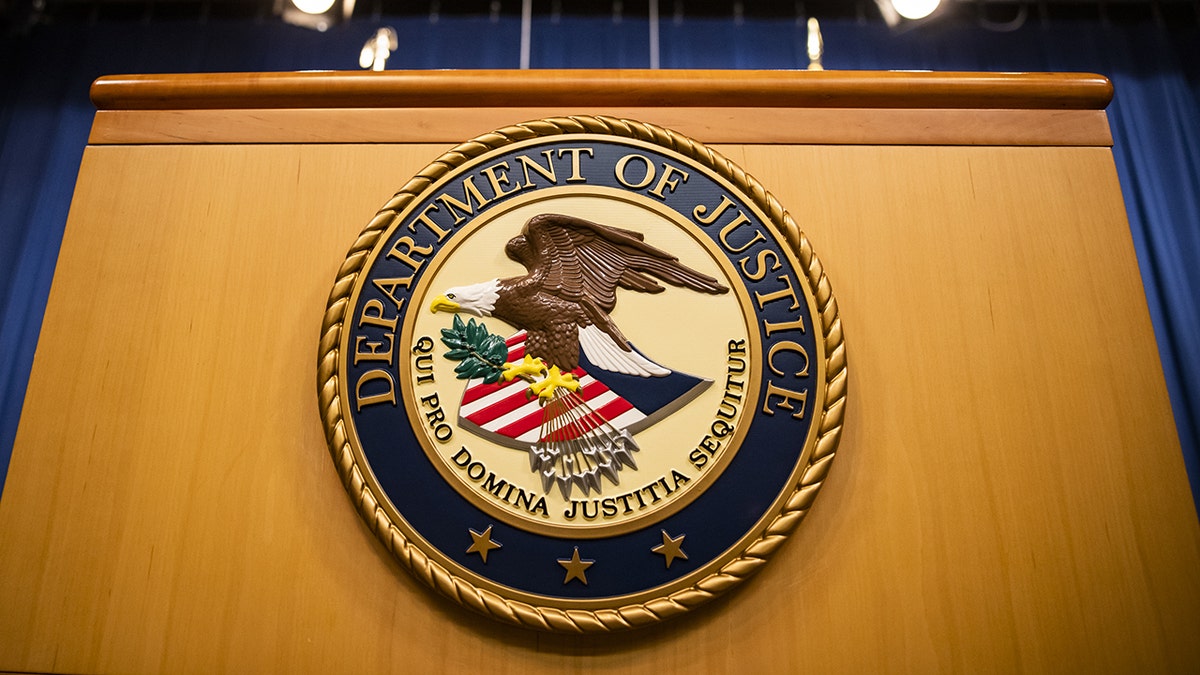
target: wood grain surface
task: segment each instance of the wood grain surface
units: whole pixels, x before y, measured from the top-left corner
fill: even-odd
[[[723,107],[719,108],[649,107],[642,108],[585,106],[544,108],[526,107],[505,108],[391,108],[112,110],[99,110],[88,141],[92,144],[268,143],[352,143],[377,142],[454,144],[493,130],[497,118],[519,122],[581,114],[596,115],[650,122],[711,143],[785,144],[1112,146],[1112,137],[1103,110],[949,109],[778,108]]]
[[[539,634],[496,624],[436,597],[398,567],[363,525],[339,482],[322,435],[315,394],[316,341],[329,287],[353,239],[386,200],[445,145],[180,145],[91,147],[85,154],[0,508],[0,670],[79,673],[344,672],[638,673],[643,672],[1189,672],[1200,663],[1200,539],[1110,152],[1104,148],[721,146],[786,204],[813,242],[837,294],[848,346],[851,392],[841,450],[813,511],[761,574],[732,593],[676,621],[622,635],[578,637]]]
[[[731,106],[764,107],[1046,109],[1103,110],[1112,98],[1112,84],[1101,75],[1072,73],[958,73],[911,71],[795,71],[627,70],[502,70],[167,74],[107,76],[94,82],[90,97],[100,110],[137,109],[336,108],[558,106],[726,107]]]
[[[93,144],[455,142],[493,130],[497,118],[514,122],[573,115],[605,115],[651,122],[715,143],[954,145],[1112,145],[1104,109],[1112,96],[1112,84],[1100,75],[1073,73],[955,73],[844,71],[702,71],[678,70],[536,70],[532,71],[432,71],[179,74],[107,76],[95,81],[91,96],[99,109],[89,142]]]

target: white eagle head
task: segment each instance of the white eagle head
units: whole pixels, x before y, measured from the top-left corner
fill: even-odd
[[[431,311],[463,312],[482,317],[491,316],[498,298],[500,285],[498,278],[467,286],[448,288],[445,293],[434,298],[430,306]]]

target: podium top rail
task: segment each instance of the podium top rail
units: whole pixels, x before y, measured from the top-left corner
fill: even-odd
[[[874,71],[573,70],[462,70],[440,71],[225,73],[119,75],[102,77],[93,83],[90,97],[99,110],[176,110],[337,108],[460,108],[528,106],[742,107],[781,108],[1103,110],[1112,99],[1112,83],[1102,75],[1069,73],[991,73]]]
[[[532,120],[588,115],[649,122],[709,143],[807,144],[1110,146],[1112,141],[1104,109],[1112,99],[1112,84],[1101,75],[1054,73],[975,73],[826,71],[611,70],[425,71],[166,74],[121,75],[99,78],[90,93],[98,109],[89,141],[92,145],[222,143],[457,143],[491,129]]]

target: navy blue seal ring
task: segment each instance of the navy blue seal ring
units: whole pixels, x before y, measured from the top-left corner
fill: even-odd
[[[837,305],[822,267],[795,221],[759,183],[730,161],[695,141],[653,125],[609,118],[574,117],[542,120],[503,129],[457,146],[416,175],[374,218],[348,253],[326,307],[318,358],[318,397],[335,466],[362,517],[397,560],[425,583],[464,606],[506,622],[553,631],[604,632],[641,626],[675,616],[729,589],[758,570],[807,513],[837,450],[846,396],[845,351]]]

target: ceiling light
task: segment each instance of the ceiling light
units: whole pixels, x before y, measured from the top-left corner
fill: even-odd
[[[916,20],[924,18],[930,15],[940,5],[940,0],[891,0],[892,5],[898,14],[905,19]]]
[[[361,50],[359,62],[360,67],[374,71],[381,71],[385,69],[387,60],[398,47],[398,35],[392,27],[384,27],[377,30],[375,34],[369,39]]]
[[[351,17],[355,4],[354,0],[275,0],[275,13],[281,17],[286,23],[320,31],[324,31],[334,25]]]
[[[881,16],[889,28],[896,32],[903,32],[923,24],[931,20],[931,16],[937,12],[941,0],[874,0]]]
[[[297,9],[305,13],[315,15],[323,14],[332,8],[336,0],[291,0]]]

